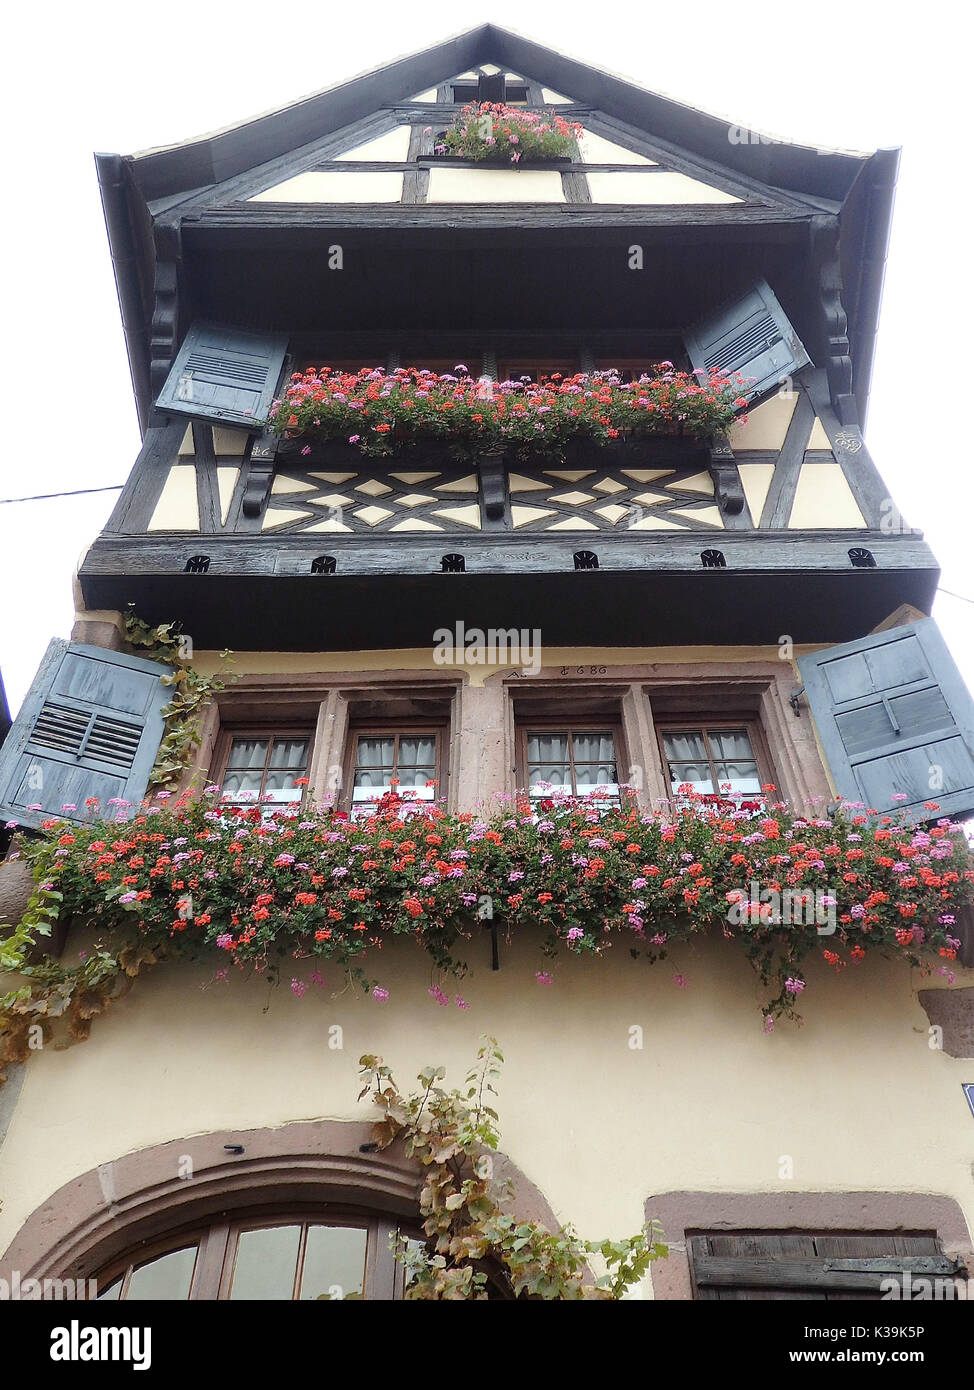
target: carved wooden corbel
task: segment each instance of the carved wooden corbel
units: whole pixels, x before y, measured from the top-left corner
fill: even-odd
[[[485,512],[488,518],[497,519],[504,517],[506,501],[506,477],[503,451],[481,454],[477,461],[477,465]]]
[[[159,221],[154,230],[155,257],[154,299],[150,333],[150,384],[153,401],[157,398],[168,377],[177,349],[179,309],[179,280],[182,255],[180,227],[178,223]]]
[[[267,504],[272,484],[280,436],[269,430],[263,430],[260,435],[254,437],[251,445],[247,478],[242,503],[242,511],[245,516],[253,518],[260,516]]]
[[[826,369],[831,403],[840,424],[845,428],[858,428],[858,411],[852,388],[852,364],[848,330],[848,318],[842,302],[842,281],[839,254],[839,224],[836,216],[813,216],[810,228],[812,255],[818,278],[819,313],[826,344]]]
[[[744,511],[745,497],[740,476],[732,448],[725,436],[720,436],[711,440],[708,451],[708,469],[713,480],[716,498],[722,512],[732,515],[739,515]]]

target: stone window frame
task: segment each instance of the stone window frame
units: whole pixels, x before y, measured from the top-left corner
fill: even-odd
[[[434,799],[442,797],[445,778],[444,765],[449,753],[449,724],[447,720],[428,721],[403,719],[354,721],[349,724],[347,733],[341,798],[335,803],[344,811],[351,812],[358,739],[388,737],[397,741],[395,755],[398,760],[398,740],[411,736],[432,738],[434,742],[434,778],[438,783]],[[429,804],[417,799],[417,805]]]
[[[221,725],[211,767],[215,770],[214,782],[222,787],[228,769],[227,765],[234,741],[238,739],[249,739],[272,742],[280,739],[307,740],[308,747],[303,771],[294,774],[296,779],[307,779],[314,755],[315,731],[314,721],[305,720],[292,723],[277,721],[237,724],[230,721]],[[263,796],[264,782],[270,769],[269,765],[270,749],[268,750],[262,777],[261,792]],[[260,805],[260,798],[255,798],[252,804]],[[251,804],[250,800],[244,800],[241,804]],[[295,806],[301,803],[295,800]]]
[[[538,719],[602,721],[607,719],[620,724],[623,756],[619,760],[620,782],[632,784],[638,804],[646,811],[673,801],[657,727],[673,722],[692,723],[696,718],[752,724],[759,732],[762,770],[766,769],[780,799],[805,812],[818,800],[823,808],[832,795],[809,718],[795,719],[788,697],[799,685],[790,662],[763,661],[724,663],[713,661],[631,666],[573,665],[556,668],[565,674],[556,676],[548,666],[536,677],[497,676],[487,679],[485,688],[497,681],[505,691],[505,760],[509,771],[505,793],[519,790],[519,730],[531,705],[546,711]]]
[[[965,1261],[970,1276],[974,1278],[974,1242],[962,1209],[956,1199],[943,1195],[911,1192],[879,1191],[723,1192],[722,1191],[668,1191],[646,1199],[645,1218],[661,1221],[670,1256],[652,1267],[653,1292],[655,1300],[693,1300],[693,1289],[688,1238],[701,1233],[720,1234],[760,1230],[768,1234],[813,1231],[820,1234],[839,1233],[931,1234],[937,1238],[944,1253]]]
[[[226,735],[242,730],[311,729],[306,805],[334,804],[338,809],[347,809],[350,798],[350,757],[355,733],[388,728],[438,730],[438,798],[453,810],[457,804],[456,785],[458,776],[463,676],[421,670],[299,672],[240,675],[234,684],[218,694],[204,712],[202,735],[197,755],[182,779],[181,790],[187,790],[201,774],[214,781],[223,764]],[[419,711],[409,706],[418,700],[424,707]]]

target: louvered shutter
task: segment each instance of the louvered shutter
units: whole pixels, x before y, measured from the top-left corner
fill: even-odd
[[[162,710],[171,698],[171,691],[160,679],[173,668],[98,647],[52,640],[23,707],[0,750],[0,820],[37,827],[46,816],[63,814],[67,819],[83,821],[93,814],[84,802],[96,797],[100,814],[114,815],[117,808],[108,805],[114,797],[137,805],[144,794],[164,729]],[[73,812],[61,811],[66,804],[78,808]]]
[[[237,425],[256,430],[266,419],[279,381],[287,347],[287,336],[249,331],[218,324],[194,323],[188,331],[157,401],[157,407],[162,411],[219,423]]]
[[[754,378],[740,393],[750,401],[777,387],[782,381],[810,362],[809,356],[769,285],[762,279],[744,296],[722,306],[719,310],[694,324],[685,334],[685,342],[693,367],[706,370],[715,369],[727,374],[738,372],[746,378]]]
[[[934,622],[927,619],[804,656],[798,662],[809,704],[836,789],[846,799],[883,812],[899,807],[921,810],[924,802],[937,802],[945,815],[964,816],[974,811],[974,704]]]

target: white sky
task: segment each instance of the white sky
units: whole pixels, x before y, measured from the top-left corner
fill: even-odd
[[[441,23],[430,8],[375,0],[366,7],[312,6],[275,7],[246,0],[164,7],[93,1],[85,5],[22,5],[8,22],[3,96],[7,193],[3,248],[8,426],[0,466],[0,498],[123,482],[138,450],[139,437],[92,157],[94,150],[126,153],[183,139],[253,116],[488,20],[682,101],[800,143],[855,149],[902,145],[903,151],[867,435],[870,450],[906,520],[923,530],[943,568],[941,586],[974,600],[974,557],[969,365],[971,351],[970,11],[959,3],[912,7],[848,0],[789,6],[758,0],[739,8],[720,0],[611,8],[563,3],[536,11],[510,1],[452,11]],[[71,580],[79,555],[105,522],[118,493],[0,507],[0,668],[15,713],[51,636],[69,634],[72,613]],[[974,685],[974,605],[939,593],[934,611],[970,687]]]

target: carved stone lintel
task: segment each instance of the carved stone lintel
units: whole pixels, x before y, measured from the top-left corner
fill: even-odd
[[[745,505],[745,496],[733,451],[726,438],[720,437],[712,441],[709,448],[708,468],[714,482],[716,499],[722,511],[731,515],[738,515],[742,513]]]
[[[503,451],[480,455],[477,464],[486,516],[494,520],[503,517],[506,503],[506,477]]]
[[[811,226],[812,253],[818,276],[820,322],[824,330],[826,346],[826,368],[831,404],[842,427],[857,427],[859,423],[857,406],[852,388],[852,364],[847,315],[842,302],[842,281],[839,254],[839,225],[836,216],[814,216]]]
[[[270,431],[266,430],[252,440],[248,472],[242,503],[243,515],[253,518],[260,516],[267,504],[273,479],[279,436]]]

